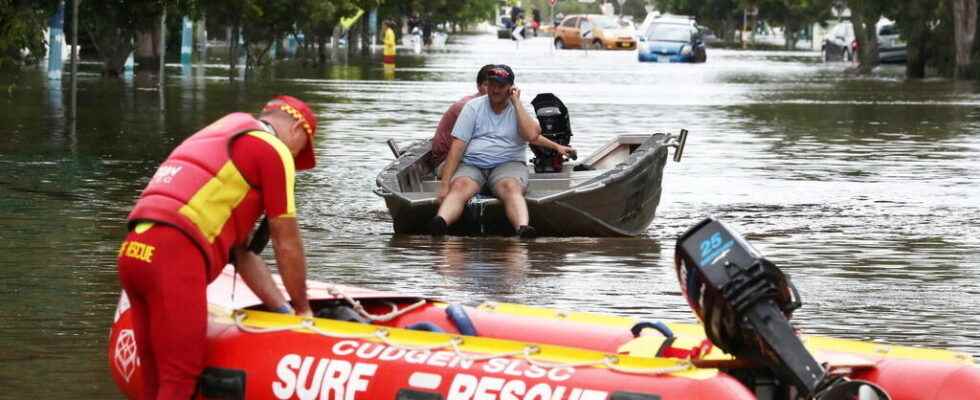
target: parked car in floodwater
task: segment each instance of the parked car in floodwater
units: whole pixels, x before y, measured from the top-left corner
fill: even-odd
[[[824,61],[853,61],[853,45],[855,40],[852,23],[845,20],[834,26],[823,38],[821,49]]]
[[[638,60],[642,62],[685,62],[698,63],[706,61],[706,51],[702,32],[695,24],[693,19],[681,16],[660,17],[651,23],[645,33],[640,36],[638,50]]]
[[[581,48],[604,49],[618,49],[631,50],[636,48],[635,33],[629,29],[629,25],[624,26],[614,17],[610,16],[589,14],[584,14],[566,16],[556,29],[554,43],[555,47],[560,49]]]
[[[897,28],[893,22],[885,20],[886,24],[879,21],[878,29],[879,59],[880,63],[902,63],[906,62],[907,52],[907,45],[901,38]]]
[[[844,20],[838,24],[824,37],[821,49],[824,61],[854,61],[858,50],[851,21]],[[906,59],[906,43],[902,40],[894,23],[886,18],[882,18],[876,23],[879,49],[879,63],[904,63]]]

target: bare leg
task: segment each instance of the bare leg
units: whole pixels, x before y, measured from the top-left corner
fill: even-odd
[[[514,227],[515,231],[521,226],[528,225],[529,219],[527,206],[523,192],[523,189],[516,179],[512,178],[505,178],[497,182],[495,186],[495,191],[498,198],[504,205],[507,217]]]
[[[450,190],[441,204],[437,213],[438,216],[443,218],[449,226],[458,220],[467,201],[479,192],[480,188],[478,184],[470,178],[461,176],[453,179],[450,185]]]

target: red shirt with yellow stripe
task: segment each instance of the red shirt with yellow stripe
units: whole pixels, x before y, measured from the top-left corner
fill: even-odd
[[[258,218],[264,213],[271,219],[283,217],[295,218],[296,214],[294,193],[295,169],[293,158],[287,147],[272,132],[271,128],[248,114],[236,113],[226,116],[191,136],[178,146],[162,164],[145,189],[128,218],[130,229],[136,228],[139,222],[153,222],[174,226],[190,237],[204,256],[207,263],[207,282],[213,280],[229,260],[231,248],[245,245]]]

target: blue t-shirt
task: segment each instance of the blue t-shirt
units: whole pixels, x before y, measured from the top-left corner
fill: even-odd
[[[482,96],[473,99],[465,104],[452,130],[452,136],[468,143],[461,162],[480,168],[493,168],[506,162],[513,161],[526,162],[527,142],[520,136],[515,109],[509,100],[505,109],[499,114],[493,113],[488,96]]]

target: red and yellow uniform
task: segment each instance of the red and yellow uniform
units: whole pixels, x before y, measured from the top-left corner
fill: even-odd
[[[395,65],[396,47],[396,36],[394,31],[391,27],[386,25],[383,31],[383,63],[387,65]]]
[[[152,178],[128,218],[130,231],[120,247],[117,260],[120,279],[134,310],[134,331],[143,374],[145,398],[190,398],[205,362],[207,313],[206,285],[213,280],[229,260],[231,248],[245,245],[257,220],[263,213],[270,218],[295,218],[294,175],[298,167],[312,168],[311,144],[294,160],[288,148],[264,123],[245,113],[234,113],[223,118],[191,136],[175,149]]]

